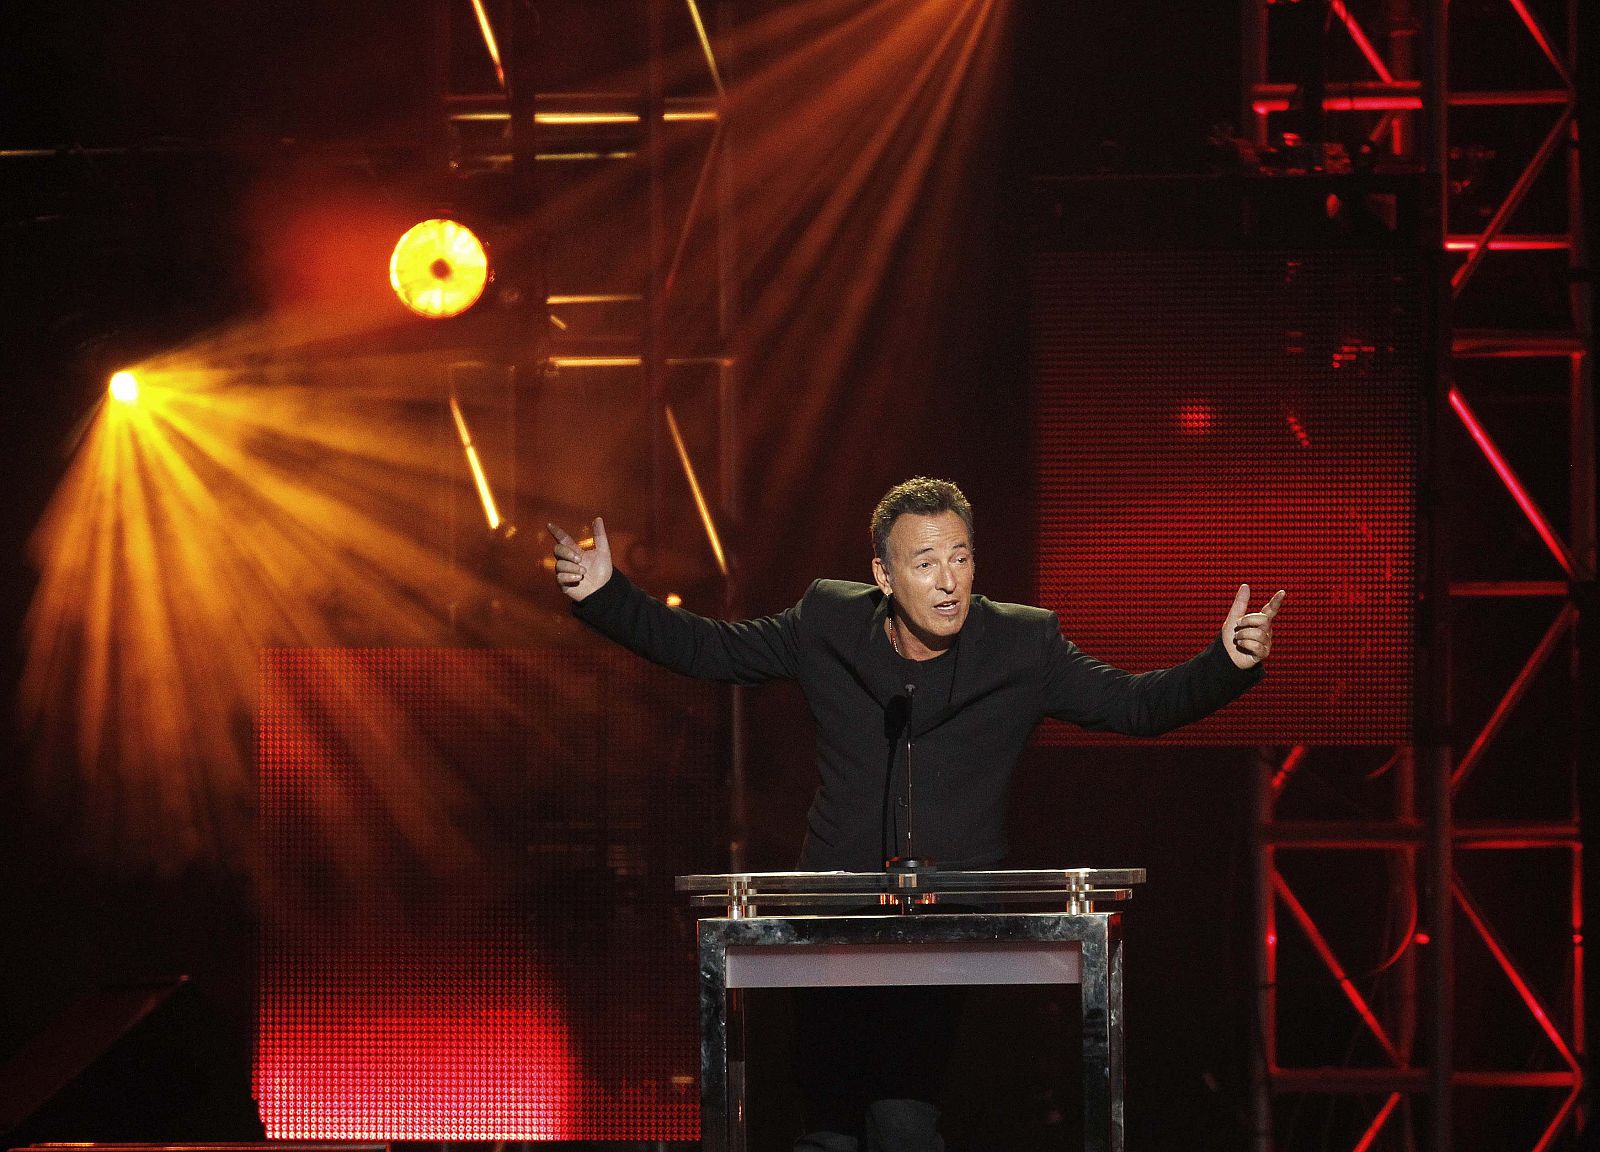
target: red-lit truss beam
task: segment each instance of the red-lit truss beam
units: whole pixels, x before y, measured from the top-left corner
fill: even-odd
[[[1262,1007],[1267,1074],[1271,1092],[1387,1094],[1354,1147],[1369,1149],[1395,1113],[1403,1095],[1429,1089],[1429,1070],[1412,1064],[1338,957],[1310,912],[1275,866],[1269,869],[1272,903],[1287,910],[1326,972],[1390,1062],[1386,1067],[1286,1068],[1277,1063],[1276,1026],[1278,928],[1270,907],[1265,918]],[[1451,883],[1454,901],[1564,1065],[1566,1071],[1533,1073],[1512,1069],[1457,1069],[1450,1076],[1453,1085],[1472,1088],[1563,1088],[1566,1093],[1533,1148],[1548,1149],[1577,1108],[1582,1089],[1580,1024],[1574,1023],[1574,1039],[1564,1036],[1523,970],[1456,875]],[[1276,849],[1405,851],[1410,861],[1425,844],[1426,827],[1414,818],[1386,821],[1269,821],[1262,829],[1262,843],[1270,859]],[[1581,842],[1576,821],[1552,823],[1465,824],[1453,830],[1457,847],[1466,850],[1566,848],[1572,857],[1571,931],[1576,963],[1581,974],[1582,923],[1579,872]],[[1310,753],[1303,745],[1291,749],[1279,764],[1266,766],[1272,799]],[[1428,936],[1416,932],[1414,919],[1401,944],[1403,950],[1428,944]],[[1547,636],[1564,633],[1574,620],[1566,608]],[[1582,997],[1575,992],[1574,1021],[1581,1021]],[[1481,732],[1473,746],[1480,749],[1493,734]],[[1377,771],[1393,770],[1399,759]]]
[[[1318,752],[1300,746],[1263,765],[1259,783],[1257,860],[1264,1074],[1257,1092],[1340,1093],[1383,1097],[1352,1147],[1364,1152],[1399,1115],[1398,1094],[1465,1088],[1562,1088],[1563,1101],[1528,1147],[1543,1152],[1581,1115],[1583,1029],[1582,852],[1576,811],[1542,821],[1454,820],[1455,797],[1468,790],[1511,718],[1574,650],[1579,616],[1571,589],[1594,579],[1596,549],[1594,411],[1587,282],[1550,262],[1523,266],[1550,277],[1550,296],[1571,301],[1571,326],[1528,331],[1514,325],[1448,329],[1450,356],[1479,361],[1472,385],[1516,393],[1522,382],[1518,362],[1537,357],[1567,360],[1570,521],[1553,523],[1459,386],[1443,393],[1450,419],[1458,421],[1539,541],[1527,572],[1507,579],[1454,581],[1448,589],[1451,598],[1474,598],[1486,611],[1510,599],[1554,598],[1557,609],[1528,654],[1511,654],[1504,692],[1450,765],[1442,810],[1421,815],[1409,810],[1410,775],[1387,818],[1277,820],[1276,802]],[[1348,979],[1316,927],[1315,910],[1288,901],[1277,867],[1277,851],[1398,850],[1420,864],[1440,847],[1477,852],[1565,849],[1569,863],[1571,982],[1560,1025],[1451,867],[1445,871],[1458,914],[1482,943],[1565,1067],[1556,1071],[1434,1069],[1411,1067],[1293,1069],[1276,1066],[1276,909],[1288,906],[1330,976],[1349,997]],[[1506,55],[1505,22],[1442,0],[1419,0],[1408,9],[1422,17],[1419,29],[1393,17],[1402,10],[1375,0],[1328,0],[1329,64],[1351,60],[1347,74],[1326,76],[1323,103],[1330,138],[1359,143],[1387,138],[1389,151],[1435,177],[1451,198],[1446,210],[1458,227],[1439,238],[1445,252],[1459,255],[1450,278],[1450,297],[1498,291],[1498,282],[1476,275],[1486,262],[1520,253],[1566,252],[1568,266],[1577,264],[1581,196],[1573,74],[1581,0],[1557,4],[1566,27],[1549,29],[1526,0],[1492,0],[1528,40],[1535,61],[1525,86],[1462,91],[1447,73],[1419,74],[1412,63]],[[1504,122],[1524,127],[1527,157],[1509,185],[1487,204],[1466,201],[1482,191],[1450,176],[1451,147],[1463,141],[1450,116],[1459,109],[1504,109]],[[1272,0],[1247,3],[1243,25],[1243,118],[1259,146],[1274,145],[1274,117],[1299,106],[1299,90],[1269,75]],[[1554,169],[1564,162],[1568,211],[1564,230],[1533,233],[1513,229],[1536,183],[1562,178]],[[1271,1147],[1271,1104],[1257,1096],[1258,1152]],[[1576,764],[1533,763],[1520,770],[1576,772]],[[1379,770],[1409,770],[1413,749]],[[1449,1019],[1432,1036],[1449,1052]],[[1496,300],[1486,295],[1473,311],[1491,316]],[[1564,681],[1567,707],[1578,708],[1578,694]],[[1542,449],[1558,444],[1563,433],[1553,427]],[[1413,988],[1400,990],[1401,1002],[1421,1000]],[[1448,965],[1425,974],[1447,981]],[[1461,232],[1460,223],[1479,220],[1483,227]],[[1412,128],[1431,128],[1431,141]]]
[[[1578,626],[1578,612],[1575,604],[1565,603],[1492,711],[1491,715],[1465,752],[1457,760],[1451,778],[1452,787],[1458,789],[1477,765],[1484,751],[1500,733],[1509,717],[1526,696],[1534,679],[1558,650],[1561,642]]]
[[[1315,922],[1280,873],[1273,877],[1276,895],[1291,914],[1320,960],[1369,1032],[1376,1040],[1394,1067],[1405,1065],[1405,1059],[1339,961]],[[1270,945],[1276,947],[1275,938]]]
[[[1425,832],[1407,802],[1414,765],[1409,748],[1398,748],[1371,776],[1393,773],[1400,779],[1394,816],[1386,820],[1279,821],[1274,814],[1280,796],[1314,753],[1306,744],[1291,747],[1276,763],[1264,761],[1259,769],[1257,852],[1259,901],[1261,988],[1258,995],[1263,1062],[1257,1148],[1270,1148],[1270,1099],[1277,1094],[1348,1092],[1384,1096],[1353,1147],[1369,1150],[1401,1110],[1402,1097],[1427,1088],[1427,1071],[1413,1066],[1410,1048],[1416,1024],[1411,997],[1400,996],[1396,1032],[1385,1026],[1360,987],[1341,962],[1313,914],[1277,868],[1279,850],[1375,850],[1400,852],[1406,873],[1411,875]],[[1285,1068],[1279,1064],[1277,1038],[1279,928],[1278,909],[1286,910],[1320,964],[1389,1063],[1379,1068]],[[1402,979],[1410,972],[1410,952],[1422,939],[1415,932],[1415,891],[1411,892],[1412,919],[1403,932],[1399,950],[1383,967]]]
[[[1420,81],[1388,81],[1374,80],[1331,83],[1326,88],[1323,107],[1328,112],[1418,111],[1424,107]],[[1565,89],[1551,88],[1532,90],[1483,90],[1450,92],[1448,102],[1451,107],[1565,106],[1572,97]],[[1259,116],[1288,111],[1295,103],[1297,88],[1294,84],[1264,83],[1255,87],[1251,108]]]
[[[1552,1020],[1548,1011],[1481,911],[1467,893],[1458,875],[1452,888],[1455,901],[1491,954],[1496,964],[1514,988],[1519,998],[1567,1067],[1566,1074],[1556,1073],[1549,1084],[1567,1088],[1567,1093],[1534,1146],[1534,1152],[1545,1152],[1554,1142],[1577,1107],[1584,1086],[1579,1057]],[[1581,970],[1577,980],[1581,986]]]
[[[1581,579],[1577,564],[1564,540],[1555,531],[1508,461],[1476,417],[1459,390],[1452,388],[1448,395],[1449,403],[1517,505],[1570,581]]]

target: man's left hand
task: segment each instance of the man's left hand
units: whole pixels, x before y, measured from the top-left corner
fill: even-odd
[[[1251,592],[1248,584],[1241,584],[1222,627],[1221,633],[1224,647],[1233,663],[1241,669],[1249,669],[1265,660],[1270,652],[1272,643],[1272,624],[1286,593],[1279,589],[1260,611],[1248,611]]]

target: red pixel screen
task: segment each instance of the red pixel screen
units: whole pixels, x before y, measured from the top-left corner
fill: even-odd
[[[1052,252],[1035,257],[1032,325],[1038,602],[1058,612],[1066,635],[1092,655],[1136,672],[1183,661],[1216,636],[1239,583],[1248,582],[1257,608],[1278,588],[1287,589],[1267,680],[1227,710],[1164,739],[1179,744],[1387,743],[1407,740],[1412,718],[1419,448],[1424,407],[1425,284],[1416,259],[1403,252],[1353,249],[1316,251]],[[1039,734],[1046,744],[1091,743],[1115,738],[1050,723]]]
[[[275,649],[262,654],[259,738],[261,824],[266,857],[256,1090],[268,1137],[282,1139],[493,1140],[693,1140],[698,1134],[698,1029],[694,919],[672,892],[673,875],[720,868],[716,740],[719,706],[716,691],[591,645],[566,651],[423,649]]]

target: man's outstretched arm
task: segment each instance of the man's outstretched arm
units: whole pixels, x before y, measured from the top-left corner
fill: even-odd
[[[574,616],[640,656],[686,675],[743,684],[797,676],[800,614],[798,606],[775,616],[736,622],[711,620],[665,604],[637,588],[613,564],[603,521],[597,517],[593,522],[594,548],[585,549],[561,528],[551,523],[558,585],[573,602]]]
[[[1205,717],[1237,697],[1259,680],[1272,645],[1272,623],[1286,594],[1280,590],[1259,612],[1248,612],[1249,585],[1241,585],[1225,618],[1219,637],[1193,658],[1173,667],[1134,675],[1094,659],[1055,632],[1047,646],[1046,714],[1090,728],[1141,736],[1157,736]]]

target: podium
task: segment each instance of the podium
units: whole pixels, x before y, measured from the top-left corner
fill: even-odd
[[[1096,906],[1126,900],[1144,877],[1143,869],[1044,869],[1038,870],[737,873],[679,876],[675,887],[708,913],[699,919],[698,945],[701,1052],[702,1149],[706,1152],[746,1152],[743,991],[764,988],[933,985],[1080,984],[1085,1152],[1123,1152],[1122,944],[1119,914]]]

